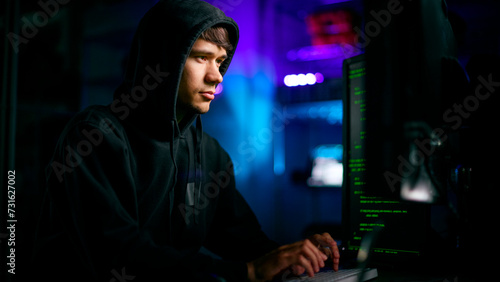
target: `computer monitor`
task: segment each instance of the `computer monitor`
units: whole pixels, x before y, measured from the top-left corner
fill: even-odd
[[[454,165],[451,160],[449,139],[450,127],[443,115],[449,107],[451,95],[460,95],[460,85],[466,85],[459,65],[454,57],[454,36],[448,21],[445,1],[394,1],[366,0],[364,4],[365,13],[364,54],[346,59],[343,66],[344,94],[343,141],[344,145],[343,220],[345,235],[343,244],[346,249],[355,251],[365,233],[377,228],[381,230],[380,236],[375,244],[374,259],[380,262],[404,266],[417,265],[429,265],[441,259],[435,266],[440,268],[445,262],[451,266],[457,238],[452,215],[438,227],[447,232],[437,232],[435,220],[439,217],[448,216],[448,175]],[[447,210],[438,214],[437,209]]]
[[[345,237],[341,243],[347,254],[354,254],[359,250],[362,238],[375,229],[379,229],[380,233],[374,245],[373,256],[374,261],[388,265],[410,265],[420,260],[424,254],[426,239],[426,229],[428,217],[427,207],[421,204],[404,202],[397,199],[374,195],[377,188],[371,185],[368,178],[366,144],[377,137],[366,131],[367,118],[366,113],[368,95],[374,95],[366,90],[366,62],[364,54],[344,60],[343,71],[344,76],[343,119],[344,176],[343,187],[343,214],[342,218]]]

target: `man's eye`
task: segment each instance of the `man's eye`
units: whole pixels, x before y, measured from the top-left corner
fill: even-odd
[[[202,62],[206,62],[208,60],[207,56],[194,56],[193,59],[194,57],[197,61]]]

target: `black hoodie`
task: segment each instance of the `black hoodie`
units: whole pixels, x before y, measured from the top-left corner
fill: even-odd
[[[209,280],[219,276],[229,281],[244,281],[247,275],[246,262],[254,259],[277,247],[262,231],[253,212],[236,189],[231,159],[215,140],[202,131],[199,115],[184,117],[181,124],[177,124],[175,108],[178,88],[184,64],[194,43],[202,32],[212,25],[224,25],[229,32],[231,42],[235,48],[238,40],[238,28],[235,22],[218,9],[207,3],[195,0],[170,0],[158,2],[142,19],[134,37],[125,79],[117,89],[112,103],[108,106],[91,106],[72,119],[62,134],[47,172],[47,191],[36,236],[34,260],[38,277],[52,281],[183,281]],[[220,72],[224,75],[234,54],[234,49],[220,67]],[[217,254],[221,259],[199,253],[202,246]]]

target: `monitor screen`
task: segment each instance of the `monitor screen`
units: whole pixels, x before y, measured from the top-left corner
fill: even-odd
[[[425,236],[426,216],[426,207],[420,204],[403,202],[393,198],[385,198],[369,192],[377,189],[371,186],[366,164],[366,143],[378,137],[376,132],[367,132],[366,124],[367,120],[366,112],[367,106],[366,97],[372,93],[367,93],[365,86],[366,72],[366,65],[364,54],[345,60],[343,68],[344,80],[344,111],[343,123],[344,127],[343,138],[344,146],[343,217],[343,224],[346,238],[343,242],[343,247],[348,251],[355,252],[359,250],[362,238],[369,232],[376,228],[381,231],[374,245],[373,256],[375,260],[393,263],[402,262],[417,259],[422,256],[423,244]]]
[[[458,243],[456,213],[451,201],[447,201],[447,197],[453,196],[447,187],[450,168],[454,168],[451,160],[449,139],[447,134],[450,130],[443,117],[450,104],[448,99],[462,83],[459,76],[453,75],[454,71],[460,73],[454,57],[454,43],[453,34],[447,18],[447,8],[444,1],[401,1],[397,13],[385,18],[386,22],[376,30],[371,28],[381,23],[376,21],[387,7],[387,1],[377,0],[365,0],[364,4],[366,31],[370,38],[365,43],[364,54],[344,60],[343,69],[344,94],[343,101],[343,143],[344,147],[343,218],[346,238],[342,245],[353,251],[359,249],[361,240],[367,232],[380,229],[380,234],[374,245],[374,260],[404,267],[414,265],[423,268],[443,268],[444,264],[452,268]],[[456,87],[448,87],[447,80],[452,80]]]

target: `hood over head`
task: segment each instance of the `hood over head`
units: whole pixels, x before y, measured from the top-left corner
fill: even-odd
[[[179,126],[176,119],[176,106],[178,89],[184,65],[193,45],[203,31],[212,26],[221,25],[227,29],[233,49],[227,52],[228,57],[222,64],[219,69],[222,75],[227,71],[237,45],[239,34],[238,27],[234,20],[228,17],[219,9],[206,2],[195,0],[162,0],[149,10],[141,20],[133,39],[124,81],[115,91],[111,109],[120,119],[129,121],[142,129],[148,134],[158,138],[171,138],[172,131],[179,133]],[[189,126],[197,116],[183,118],[183,127]]]

